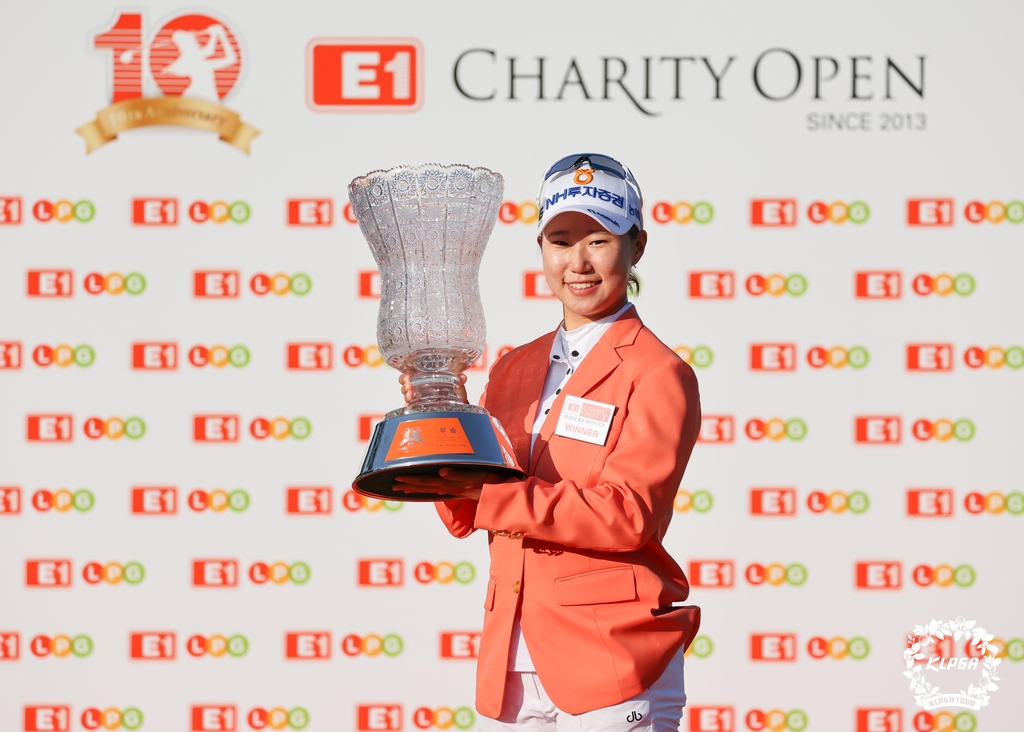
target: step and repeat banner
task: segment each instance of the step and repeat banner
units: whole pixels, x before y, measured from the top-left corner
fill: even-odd
[[[0,24],[0,602],[0,730],[414,730],[474,728],[474,673],[488,569],[485,536],[451,539],[429,505],[368,501],[349,490],[376,421],[402,403],[397,377],[374,344],[380,279],[347,203],[347,182],[374,169],[429,162],[484,165],[506,176],[505,200],[480,271],[489,342],[467,383],[474,400],[498,357],[557,326],[562,315],[539,270],[535,196],[543,169],[561,155],[599,150],[625,161],[641,181],[649,240],[636,307],[648,326],[697,371],[704,419],[665,543],[687,572],[705,621],[687,657],[685,730],[915,732],[1017,729],[1024,714],[1024,488],[1019,457],[1024,399],[1024,148],[1020,144],[1023,7],[1016,3],[810,3],[442,3],[135,3],[7,3]]]

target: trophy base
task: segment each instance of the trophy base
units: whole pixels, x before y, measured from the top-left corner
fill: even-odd
[[[398,491],[394,489],[394,478],[399,475],[422,474],[435,474],[444,467],[484,470],[509,477],[524,478],[525,474],[505,433],[496,419],[485,413],[454,411],[438,411],[388,417],[376,425],[361,471],[351,487],[360,494],[385,500],[413,502],[434,502],[456,498],[451,495]]]

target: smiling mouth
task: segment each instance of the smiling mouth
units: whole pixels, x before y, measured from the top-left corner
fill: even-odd
[[[581,291],[585,290],[590,289],[597,286],[600,282],[576,282],[574,283],[566,283],[569,288],[576,291]]]

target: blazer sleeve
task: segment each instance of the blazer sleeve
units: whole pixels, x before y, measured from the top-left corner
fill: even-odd
[[[531,477],[519,482],[484,485],[473,519],[475,527],[522,532],[527,537],[578,548],[626,552],[638,550],[650,540],[672,510],[672,505],[699,430],[700,420],[699,396],[694,372],[679,358],[669,358],[656,365],[635,381],[618,441],[606,459],[599,479],[593,487],[582,486],[567,478],[554,483]]]
[[[464,538],[476,531],[475,520],[477,509],[477,501],[468,499],[457,499],[448,501],[435,502],[435,507],[442,521],[450,533],[457,538]],[[485,408],[487,386],[485,385],[483,393],[478,405]]]

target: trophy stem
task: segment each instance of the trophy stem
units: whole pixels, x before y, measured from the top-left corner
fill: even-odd
[[[412,388],[412,398],[408,408],[411,412],[426,411],[432,411],[439,408],[450,409],[459,409],[469,405],[460,394],[460,388],[461,384],[458,375],[448,372],[414,372],[410,378],[410,384]]]

